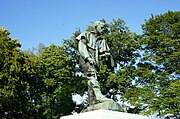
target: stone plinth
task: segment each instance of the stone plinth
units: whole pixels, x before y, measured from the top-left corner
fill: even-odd
[[[94,111],[86,112],[78,114],[66,116],[59,118],[62,119],[148,119],[148,117],[140,115],[133,114],[121,112],[106,110],[96,110]]]

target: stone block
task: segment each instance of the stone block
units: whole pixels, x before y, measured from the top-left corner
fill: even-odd
[[[78,114],[71,115],[62,117],[59,119],[148,119],[148,117],[140,115],[127,113],[114,111],[106,110],[94,110],[96,111],[91,111]]]

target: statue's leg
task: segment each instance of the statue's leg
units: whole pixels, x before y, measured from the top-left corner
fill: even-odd
[[[91,105],[95,104],[95,95],[92,87],[90,83],[89,85],[90,82],[88,80],[88,95],[89,105]]]
[[[93,75],[90,77],[88,77],[89,81],[88,80],[88,85],[89,89],[91,89],[89,93],[88,91],[89,95],[93,95],[94,96],[90,97],[89,98],[90,103],[89,104],[91,103],[92,104],[100,102],[105,102],[103,101],[112,100],[110,99],[109,99],[106,97],[101,93],[99,84],[97,80],[96,74],[94,75]]]

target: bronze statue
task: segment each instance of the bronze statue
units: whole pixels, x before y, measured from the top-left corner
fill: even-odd
[[[110,57],[110,50],[107,44],[105,39],[102,38],[102,36],[105,32],[107,29],[104,23],[100,21],[96,21],[93,25],[93,31],[88,32],[84,32],[79,35],[76,39],[79,41],[78,48],[80,55],[80,64],[84,72],[88,79],[88,91],[89,105],[93,105],[99,103],[110,100],[112,100],[113,99],[109,99],[102,94],[100,90],[100,86],[99,86],[97,74],[99,70],[99,66],[98,61],[103,59],[104,58]],[[114,65],[114,63],[112,59],[111,66],[112,68]]]

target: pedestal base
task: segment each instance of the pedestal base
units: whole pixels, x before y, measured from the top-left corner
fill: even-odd
[[[121,112],[106,110],[95,110],[97,111],[92,111],[78,114],[66,116],[59,118],[62,119],[148,119],[148,117],[140,115],[133,114]]]

